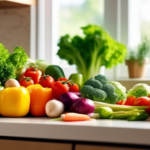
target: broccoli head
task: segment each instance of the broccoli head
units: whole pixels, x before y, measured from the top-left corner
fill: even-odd
[[[82,97],[92,99],[94,94],[94,88],[92,86],[88,85],[84,85],[80,91],[80,92],[82,95]]]
[[[84,85],[89,85],[93,87],[93,88],[102,89],[103,88],[103,84],[99,81],[95,79],[91,78],[92,79],[88,79],[85,83]]]
[[[99,74],[96,76],[95,75],[95,79],[99,81],[103,84],[109,83],[108,82],[108,80],[106,76]]]
[[[104,101],[105,103],[116,104],[117,100],[118,102],[119,96],[115,93],[110,93],[110,94]]]
[[[91,99],[97,101],[104,101],[107,96],[106,92],[100,89],[94,88],[92,86],[88,85],[84,85],[80,92],[81,92],[81,93],[83,97]]]
[[[107,96],[106,92],[100,89],[98,89],[94,88],[93,100],[98,101],[104,101],[105,100]]]
[[[108,82],[113,85],[115,88],[115,93],[119,96],[119,100],[126,100],[127,95],[126,92],[126,88],[118,82],[112,81]]]
[[[112,93],[114,93],[115,89],[115,87],[109,83],[105,83],[107,84],[104,84],[103,89],[107,94],[108,96]]]
[[[132,96],[139,97],[146,96],[150,95],[150,86],[147,86],[149,85],[142,83],[138,83],[140,84],[136,84],[133,88],[128,91],[127,96]]]

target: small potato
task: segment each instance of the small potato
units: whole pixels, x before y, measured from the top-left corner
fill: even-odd
[[[19,82],[15,79],[8,79],[5,83],[5,88],[10,87],[20,87],[20,86]]]

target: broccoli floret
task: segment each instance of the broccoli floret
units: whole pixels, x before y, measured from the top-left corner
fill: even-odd
[[[106,92],[100,89],[95,89],[97,88],[94,89],[93,100],[98,101],[104,101],[105,100],[107,96]]]
[[[116,88],[112,85],[108,83],[107,83],[105,84],[104,84],[103,89],[107,94],[109,97],[110,93],[114,93],[115,89]]]
[[[82,95],[82,97],[92,99],[94,94],[94,88],[92,86],[88,85],[84,85],[82,89],[81,88],[80,92]]]
[[[106,76],[100,74],[96,76],[95,75],[95,79],[99,81],[103,84],[109,83],[108,82],[108,80]]]
[[[93,88],[102,89],[103,88],[103,84],[99,81],[95,79],[91,78],[92,79],[87,80],[84,85],[89,85],[93,87]]]
[[[116,104],[117,100],[118,102],[119,96],[115,93],[110,93],[110,94],[104,101],[105,103]]]
[[[112,81],[108,82],[113,85],[115,88],[115,93],[119,96],[119,100],[126,100],[127,95],[126,92],[126,88],[118,82]]]

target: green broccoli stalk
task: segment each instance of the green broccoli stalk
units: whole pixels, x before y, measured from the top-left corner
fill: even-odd
[[[81,28],[84,34],[84,37],[76,36],[70,38],[69,35],[62,36],[58,44],[59,48],[57,55],[62,59],[63,59],[67,60],[70,65],[71,65],[75,64],[77,68],[77,71],[83,75],[86,82],[89,78],[92,78],[98,74],[99,74],[100,68],[101,66],[105,66],[106,68],[110,68],[119,63],[123,62],[127,52],[126,46],[120,43],[119,43],[112,38],[102,27],[95,25],[89,25]]]
[[[149,96],[150,94],[150,86],[147,86],[149,85],[142,83],[138,83],[140,84],[136,84],[135,86],[132,86],[134,87],[130,89],[127,94],[128,98],[130,96],[135,96],[136,98],[144,96]]]

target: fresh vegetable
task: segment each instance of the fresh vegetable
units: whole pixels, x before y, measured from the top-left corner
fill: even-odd
[[[77,84],[81,90],[82,86],[83,88],[84,80],[83,75],[78,73],[74,73],[70,75],[69,80],[72,80],[72,82]]]
[[[125,101],[123,100],[121,100],[116,103],[116,104],[120,105],[124,105]]]
[[[150,107],[146,106],[128,106],[124,105],[110,104],[102,102],[93,101],[95,106],[95,112],[98,113],[99,109],[102,107],[109,107],[114,111],[127,111],[131,110],[140,109],[141,110],[142,109],[143,110]]]
[[[110,117],[112,115],[113,111],[110,107],[102,107],[99,109],[99,113],[100,117],[105,119]]]
[[[47,75],[48,75],[52,76],[55,80],[56,82],[60,77],[64,77],[65,79],[65,75],[63,70],[60,66],[54,65],[50,65],[46,68],[45,73]]]
[[[99,114],[101,118],[108,119],[126,119],[130,121],[143,120],[149,119],[148,118],[149,116],[148,115],[144,110],[140,110],[136,109],[128,111],[121,111],[113,112],[113,110],[109,107],[101,107],[99,110]]]
[[[40,77],[39,84],[43,86],[44,87],[52,88],[52,86],[54,83],[55,82],[54,78],[48,75],[44,75]]]
[[[114,93],[115,92],[119,97],[119,100],[126,100],[127,96],[126,92],[126,88],[118,82],[114,81],[111,81],[108,83],[112,84],[115,89]]]
[[[28,90],[30,94],[31,103],[30,106],[30,114],[33,116],[44,116],[46,115],[45,108],[46,103],[53,98],[52,93],[52,89],[50,88],[44,88],[40,85],[38,84],[34,84],[36,85],[31,85],[27,87]]]
[[[95,101],[102,101],[106,103],[114,104],[118,101],[123,99],[119,99],[121,98],[125,99],[126,95],[126,93],[123,86],[117,82],[110,82],[110,84],[108,80],[105,76],[98,74],[100,75],[95,76],[95,78],[92,78],[88,80],[85,82],[83,87],[80,91],[83,97],[91,99]],[[123,89],[120,89],[121,88]]]
[[[8,79],[5,83],[5,88],[12,87],[20,87],[20,86],[19,82],[15,79]]]
[[[72,105],[71,104],[70,111],[73,112],[84,114],[90,115],[91,114],[94,112],[95,108],[93,101],[89,99],[83,98],[79,98],[77,101],[76,99]]]
[[[67,60],[70,65],[76,65],[78,73],[81,73],[86,81],[87,80],[94,77],[95,75],[99,74],[100,68],[101,66],[105,66],[106,68],[110,68],[119,63],[123,62],[126,56],[127,52],[126,46],[114,40],[102,27],[95,25],[87,25],[87,26],[80,28],[83,30],[84,36],[84,37],[77,36],[77,35],[71,38],[68,34],[64,36],[61,37],[58,44],[59,48],[57,55],[62,59],[63,59]]]
[[[137,97],[139,98],[135,99],[134,104],[134,106],[149,106],[149,108],[145,109],[145,110],[150,116],[150,98],[148,97]]]
[[[131,96],[127,97],[127,98],[124,104],[125,105],[134,106],[134,101],[135,103],[136,97],[134,96]]]
[[[71,106],[74,102],[75,101],[80,98],[74,93],[72,92],[66,92],[68,93],[64,93],[59,96],[58,100],[62,102],[64,104],[66,112],[67,110],[68,112]]]
[[[71,84],[69,87],[69,91],[72,92],[79,92],[79,86],[75,83]]]
[[[31,77],[34,82],[34,84],[38,84],[41,77],[42,73],[41,71],[36,69],[37,68],[32,67],[30,68],[28,68],[23,75],[23,76],[27,77]]]
[[[24,87],[11,87],[9,88],[10,87],[6,88],[0,92],[0,112],[2,116],[11,117],[22,117],[27,115],[29,111],[30,105],[30,96],[28,90]]]
[[[65,121],[87,121],[92,119],[88,116],[89,115],[75,113],[65,113],[67,114],[62,114],[61,117],[62,120]]]
[[[54,100],[51,100],[46,103],[45,110],[47,116],[52,118],[56,117],[60,117],[60,116],[64,111],[64,104],[61,102],[57,100],[53,99]]]
[[[5,49],[5,48],[1,43],[0,46],[0,67],[1,65],[0,74],[0,79],[1,85],[5,85],[3,84],[9,79],[15,79],[16,77],[16,71],[20,68],[24,66],[28,59],[28,57],[25,52],[23,48],[22,50],[22,47],[18,47],[14,48],[12,55],[11,53],[10,55],[7,49]]]
[[[59,77],[57,81],[65,81],[63,82],[68,81],[68,79],[63,77],[60,77],[60,79]]]
[[[20,86],[28,87],[29,85],[33,85],[34,83],[34,82],[31,77],[27,77],[23,76],[23,78],[20,78],[19,82]]]
[[[63,95],[61,94],[65,93],[69,92],[69,88],[67,84],[69,81],[64,82],[62,81],[57,81],[52,85],[52,89],[54,97],[54,98],[58,99],[60,95]]]
[[[150,96],[150,86],[146,84],[142,83],[138,83],[140,84],[137,84],[130,89],[127,94],[128,97],[133,96],[137,97],[136,98],[144,96],[147,96],[147,98],[149,94]]]

